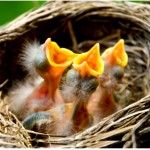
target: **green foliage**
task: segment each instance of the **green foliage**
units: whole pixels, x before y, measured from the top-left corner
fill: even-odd
[[[20,15],[26,12],[31,9],[39,7],[45,2],[45,0],[39,1],[34,1],[36,0],[30,1],[2,1],[0,0],[0,26],[5,24],[11,21]],[[142,0],[125,0],[127,1],[141,3],[148,3],[148,1]]]
[[[36,8],[41,6],[45,1],[0,1],[0,26],[4,24],[9,22],[17,17],[22,14],[26,12],[31,9]]]

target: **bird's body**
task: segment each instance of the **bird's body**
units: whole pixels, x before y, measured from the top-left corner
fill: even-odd
[[[98,123],[100,120],[116,112],[118,109],[119,108],[117,104],[114,99],[114,92],[118,86],[116,85],[120,83],[114,82],[111,80],[106,72],[104,72],[101,76],[100,78],[99,85],[96,90],[92,95],[89,101],[88,105],[88,109],[92,116],[93,116],[94,120],[94,124]],[[111,69],[113,68],[111,67],[110,67]],[[108,69],[107,70],[108,72]]]
[[[24,124],[27,129],[31,129],[39,132],[52,134],[63,135],[71,135],[78,132],[82,131],[92,125],[92,118],[87,109],[87,106],[88,100],[90,96],[94,91],[98,85],[98,81],[99,80],[94,77],[88,78],[83,78],[81,77],[79,72],[71,68],[67,73],[67,78],[64,79],[62,85],[61,83],[61,88],[60,92],[64,100],[64,102],[54,106],[46,111],[44,112],[47,113],[43,115],[43,112],[38,118],[39,120],[37,120],[37,115],[41,114],[40,113],[40,112],[36,114],[33,116],[31,115],[24,120]],[[51,116],[47,119],[47,115]],[[44,122],[43,121],[43,117],[44,119],[45,117]],[[40,121],[39,117],[42,120]],[[70,78],[71,75],[71,80]]]
[[[22,58],[24,66],[30,73],[30,77],[27,78],[25,82],[21,82],[18,87],[16,86],[9,92],[8,97],[10,105],[10,110],[16,114],[18,118],[22,120],[26,118],[27,116],[39,111],[44,111],[49,109],[63,102],[63,100],[59,92],[58,86],[61,79],[62,74],[66,68],[70,66],[72,64],[73,60],[73,59],[78,55],[74,53],[67,49],[61,48],[54,42],[53,42],[49,39],[47,39],[43,45],[39,45],[38,43],[29,44],[26,48]],[[59,58],[55,57],[59,55]],[[34,76],[34,78],[31,77]],[[29,55],[31,54],[32,56]]]
[[[33,130],[39,132],[48,134],[63,135],[71,135],[73,132],[71,128],[69,127],[73,126],[71,124],[70,118],[70,114],[72,107],[72,103],[68,103],[65,105],[59,105],[54,108],[47,110],[49,111],[35,113],[27,117],[23,122],[24,127],[27,129]]]
[[[59,89],[56,90],[54,97],[55,97],[54,102],[53,101],[49,95],[48,88],[44,81],[39,77],[38,77],[34,79],[29,78],[25,81],[23,81],[19,83],[11,89],[8,95],[8,101],[10,106],[10,110],[18,117],[18,119],[22,120],[33,113],[50,109],[50,108],[60,104],[63,103],[63,100],[60,94]]]
[[[112,114],[118,110],[120,106],[117,105],[114,99],[114,93],[121,82],[124,74],[124,67],[126,66],[127,62],[127,54],[125,53],[124,46],[124,41],[122,40],[120,40],[115,46],[110,48],[106,50],[105,51],[101,56],[104,62],[104,72],[103,74],[99,76],[99,85],[96,90],[91,97],[88,105],[88,109],[91,115],[93,116],[94,120],[94,124],[98,123],[100,120]]]
[[[110,93],[108,90],[109,89],[103,88],[99,86],[94,94],[92,95],[88,105],[88,108],[91,115],[93,116],[94,120],[94,124],[98,123],[100,120],[112,114],[117,111],[116,103],[115,102],[111,91]]]
[[[34,130],[35,131],[43,133],[50,134],[65,136],[72,135],[72,134],[80,132],[89,127],[91,122],[92,122],[92,118],[91,117],[87,111],[83,103],[81,103],[81,101],[77,103],[79,104],[71,103],[67,103],[58,105],[47,111],[43,112],[39,112],[30,116],[23,121],[25,128]],[[75,106],[78,105],[78,108]],[[37,116],[39,116],[38,118],[37,120]],[[49,118],[46,117],[49,116]],[[75,112],[76,110],[76,114]]]

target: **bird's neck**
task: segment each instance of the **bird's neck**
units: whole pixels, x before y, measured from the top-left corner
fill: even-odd
[[[60,78],[61,77],[55,78],[54,78],[50,76],[49,77],[44,79],[46,80],[44,81],[46,86],[48,87],[49,94],[52,99],[53,100],[54,100],[55,94],[57,90],[58,84],[59,86]]]
[[[101,87],[99,84],[99,87],[97,89],[99,94],[98,95],[98,100],[97,98],[98,102],[98,105],[101,106],[102,105],[108,107],[106,106],[110,106],[115,105],[114,96],[114,89],[108,89],[110,88]]]
[[[91,97],[89,102],[88,105],[88,110],[91,115],[92,115],[94,124],[98,123],[101,119],[110,115],[114,113],[117,109],[116,104],[114,100],[113,95],[114,91],[111,90],[111,92],[109,89],[105,88],[99,86],[96,90]]]
[[[91,122],[91,117],[88,112],[87,107],[87,102],[84,101],[86,100],[79,100],[79,99],[75,101],[73,107],[72,111],[73,110],[72,114],[71,119],[73,123],[73,130],[77,131],[77,132],[81,131],[89,126]]]
[[[60,77],[56,78],[54,78],[50,77],[50,78],[46,80],[46,78],[44,82],[47,87],[48,87],[48,91],[49,95],[51,101],[56,104],[57,102],[58,104],[63,102],[63,100],[58,90],[58,86],[60,81]]]

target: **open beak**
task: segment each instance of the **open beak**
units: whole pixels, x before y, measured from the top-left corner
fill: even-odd
[[[73,66],[75,69],[75,70],[79,71],[82,77],[88,76],[87,77],[93,76],[97,78],[98,78],[99,75],[103,73],[104,69],[104,65],[102,60],[100,56],[100,50],[98,42],[97,44],[96,44],[87,52],[80,54],[74,59]]]
[[[119,42],[114,45],[115,46],[109,48],[105,50],[101,57],[102,57],[102,58],[104,61],[109,63],[113,65],[119,65],[123,67],[125,67],[127,65],[128,61],[128,57],[124,47],[124,40],[122,39],[120,40],[119,41]]]
[[[45,47],[44,48],[48,61],[50,65],[49,71],[51,76],[53,76],[53,78],[55,78],[61,76],[65,69],[69,67],[72,63],[74,59],[78,54],[76,54],[69,50],[64,48],[60,48],[57,44],[58,43],[52,42],[50,38],[48,38],[45,43]]]

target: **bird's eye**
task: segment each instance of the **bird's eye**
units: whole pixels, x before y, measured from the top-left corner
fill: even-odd
[[[68,83],[72,82],[76,79],[78,79],[80,75],[79,72],[73,69],[71,69],[67,72],[66,77],[66,82]]]
[[[123,78],[124,74],[124,68],[123,68],[120,66],[116,66],[114,67],[113,67],[112,72],[113,78],[114,76],[117,80],[121,80]]]
[[[87,87],[90,87],[88,88],[90,92],[91,92],[95,91],[99,83],[97,78],[92,78],[88,80],[87,83],[88,84]]]
[[[48,71],[49,67],[49,64],[47,58],[45,54],[41,49],[37,54],[34,60],[34,64],[35,68],[41,72],[45,72]]]

